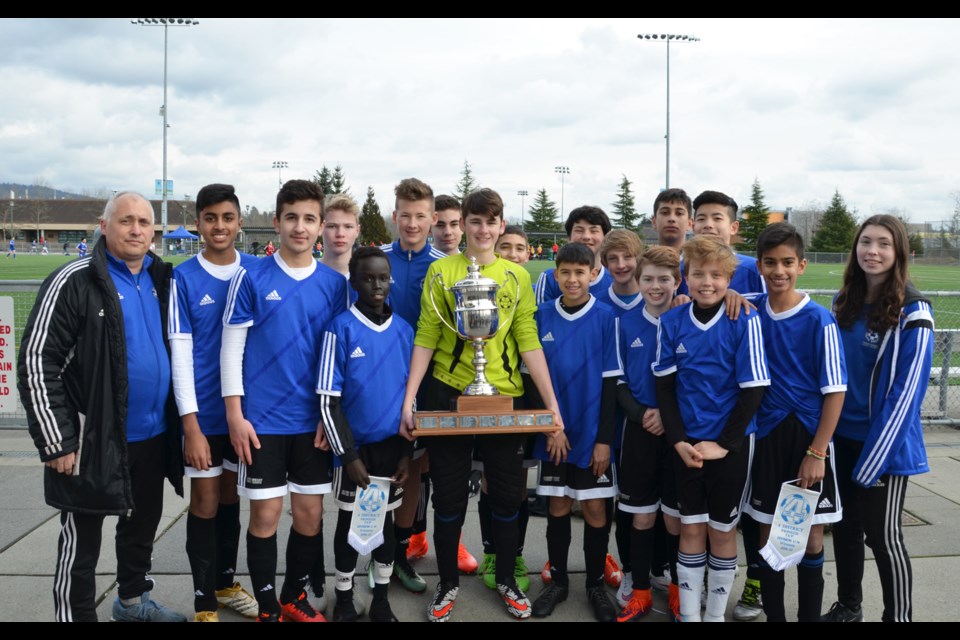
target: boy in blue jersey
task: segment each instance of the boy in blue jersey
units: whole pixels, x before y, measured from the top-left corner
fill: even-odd
[[[334,472],[335,499],[340,509],[334,543],[336,570],[336,602],[333,621],[353,622],[359,618],[353,595],[353,579],[359,552],[347,542],[358,489],[368,487],[370,475],[392,478],[393,483],[386,508],[391,511],[399,505],[412,449],[410,443],[398,435],[401,408],[414,336],[413,329],[385,304],[390,287],[390,263],[382,250],[371,247],[360,247],[350,260],[351,286],[358,294],[357,302],[329,324],[324,333],[317,388],[327,439],[339,463]],[[395,541],[391,514],[387,513],[383,528],[383,542],[373,552],[375,582],[370,612],[371,621],[388,622],[396,621],[386,596],[392,573]],[[377,390],[373,394],[365,393],[366,388]]]
[[[595,257],[594,267],[598,272],[590,284],[591,293],[596,294],[607,289],[613,281],[600,259],[600,247],[604,238],[611,230],[612,226],[606,213],[598,207],[590,206],[580,206],[571,211],[565,223],[565,228],[569,242],[583,244],[592,251]],[[557,299],[562,293],[553,270],[549,269],[541,273],[536,284],[536,304]]]
[[[652,603],[650,575],[654,549],[657,512],[662,510],[665,523],[668,561],[674,574],[679,531],[679,514],[676,509],[676,494],[671,452],[667,443],[656,399],[655,380],[650,368],[656,358],[659,317],[671,308],[675,292],[680,280],[680,257],[678,251],[666,246],[650,247],[639,259],[637,278],[644,304],[620,316],[620,344],[624,373],[618,385],[618,403],[625,416],[618,471],[619,513],[628,517],[624,525],[618,521],[618,535],[622,526],[629,535],[630,591],[621,599],[624,608],[618,617],[618,622],[634,622],[649,613]],[[679,601],[676,580],[670,582],[670,605],[672,611],[678,611]],[[624,583],[629,582],[625,572]]]
[[[693,229],[695,235],[712,235],[719,238],[729,246],[739,227],[739,223],[737,219],[738,205],[734,199],[721,192],[708,190],[701,193],[693,200]],[[734,253],[737,263],[729,288],[742,295],[766,292],[766,285],[758,270],[756,261],[746,256]],[[686,293],[686,287],[681,287],[681,293]]]
[[[447,255],[427,243],[431,227],[438,219],[433,191],[430,186],[416,178],[407,178],[399,182],[395,188],[395,206],[392,216],[398,230],[398,241],[380,247],[387,255],[391,265],[391,291],[387,301],[392,310],[413,327],[417,326],[420,313],[421,296],[427,271],[431,263]],[[423,449],[415,446],[401,505],[394,515],[397,541],[394,574],[405,588],[416,593],[424,592],[428,586],[408,561],[408,557],[419,558],[426,554],[428,546],[426,534],[426,511],[429,500],[430,484],[429,475],[421,469]]]
[[[612,281],[608,289],[597,291],[592,289],[591,293],[601,302],[606,303],[618,318],[628,311],[643,306],[643,299],[640,292],[637,264],[643,252],[643,243],[635,232],[624,229],[616,229],[607,234],[603,240],[599,249],[601,263],[611,276]]]
[[[236,252],[234,244],[241,225],[240,205],[233,185],[211,184],[200,189],[196,199],[198,230],[206,246],[201,253],[174,269],[169,299],[168,334],[171,347],[173,386],[182,425],[185,475],[191,479],[190,506],[187,518],[186,549],[193,576],[195,621],[218,621],[217,605],[231,608],[248,617],[257,617],[257,601],[234,580],[240,533],[239,498],[237,491],[237,458],[230,442],[224,404],[220,389],[220,353],[223,316],[230,282],[237,269],[254,261],[254,257]]]
[[[737,264],[735,255],[721,239],[703,234],[686,243],[684,269],[692,301],[660,316],[657,359],[652,368],[656,376],[657,400],[668,442],[674,447],[678,505],[681,521],[678,567],[681,617],[687,621],[700,621],[701,588],[708,559],[706,549],[708,536],[710,544],[708,594],[704,620],[722,621],[736,569],[737,554],[736,529],[749,471],[755,427],[754,416],[769,382],[759,316],[741,314],[736,321],[726,317],[723,300]]]
[[[562,297],[540,304],[536,313],[537,325],[570,447],[566,462],[557,462],[547,451],[545,435],[538,437],[535,453],[541,463],[537,494],[549,496],[549,513],[546,537],[552,579],[534,602],[532,612],[537,617],[549,616],[558,604],[567,598],[569,591],[567,560],[571,537],[571,512],[574,500],[579,500],[584,518],[584,547],[587,598],[598,622],[613,622],[617,610],[604,589],[603,576],[608,540],[605,501],[617,494],[616,471],[610,466],[611,446],[615,435],[616,389],[617,379],[623,373],[620,361],[618,324],[615,315],[590,294],[590,283],[597,275],[593,253],[584,244],[570,243],[561,248],[556,259],[556,280],[561,287]]]
[[[696,235],[714,235],[730,246],[740,224],[737,220],[738,205],[734,199],[719,191],[704,191],[693,200],[693,228]],[[754,520],[748,515],[741,520],[740,527],[743,535],[747,559],[747,576],[742,594],[733,612],[734,619],[741,621],[755,620],[762,612],[760,573],[761,559],[758,552],[759,528]],[[727,302],[728,311],[732,311],[741,305],[746,309],[747,303],[736,295],[746,296],[766,292],[766,286],[758,271],[755,260],[736,253],[737,267],[731,280]],[[681,295],[688,293],[685,281],[680,288]]]
[[[842,512],[835,476],[832,439],[843,405],[847,381],[844,354],[837,323],[829,311],[794,288],[806,265],[803,240],[791,224],[778,223],[766,227],[757,240],[757,264],[767,284],[768,294],[755,299],[762,323],[764,342],[772,381],[757,412],[756,454],[752,472],[751,493],[744,509],[760,524],[760,547],[767,543],[782,483],[799,479],[800,488],[820,489],[821,494],[804,556],[798,567],[798,621],[813,622],[820,620],[823,590],[823,525],[840,521]],[[785,621],[784,592],[784,574],[761,562],[761,588],[767,621]],[[803,348],[797,348],[798,337],[808,342]]]
[[[78,254],[80,258],[86,257],[88,247],[86,242],[86,238],[82,238],[80,242],[77,246]]]
[[[259,621],[285,621],[319,622],[324,620],[307,599],[304,589],[308,573],[322,549],[321,519],[323,494],[331,492],[332,462],[320,418],[320,403],[312,387],[302,383],[317,373],[322,335],[319,329],[346,309],[346,281],[341,275],[314,260],[311,249],[320,231],[323,194],[313,182],[291,179],[278,192],[274,226],[280,237],[279,251],[238,270],[231,282],[225,314],[221,355],[221,380],[231,441],[239,457],[238,491],[250,499],[250,520],[247,537],[249,570],[260,610]],[[278,602],[274,587],[277,559],[276,533],[286,493],[290,493],[293,520],[286,551],[287,572]]]

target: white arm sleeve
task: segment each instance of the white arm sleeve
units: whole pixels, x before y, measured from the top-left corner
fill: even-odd
[[[198,412],[198,407],[195,390],[194,367],[192,347],[193,341],[191,334],[177,334],[170,339],[173,387],[176,402],[180,416]]]
[[[235,326],[225,325],[223,330],[221,352],[220,356],[222,397],[244,396],[242,368],[245,345],[248,330],[247,326]]]

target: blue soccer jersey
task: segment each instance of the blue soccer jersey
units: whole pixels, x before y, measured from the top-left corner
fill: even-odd
[[[411,327],[417,327],[421,309],[421,297],[428,268],[435,260],[447,257],[444,253],[436,249],[428,243],[419,251],[402,250],[399,240],[380,247],[386,254],[391,264],[391,283],[387,303],[395,313],[400,315]],[[454,282],[445,282],[446,287],[453,286]]]
[[[290,435],[314,431],[320,421],[319,401],[310,380],[316,375],[322,337],[322,328],[346,309],[346,281],[342,275],[324,265],[312,261],[309,267],[293,269],[286,265],[278,253],[238,269],[231,283],[223,322],[226,326],[249,327],[243,355],[243,412],[258,434]]]
[[[333,320],[324,332],[317,382],[316,393],[340,397],[342,410],[348,421],[356,447],[378,442],[398,434],[403,400],[413,347],[414,331],[402,318],[395,313],[381,325],[376,325],[353,306]],[[332,450],[337,455],[343,455],[343,444],[337,440],[336,429],[327,429]],[[333,419],[325,416],[324,420],[332,424]]]
[[[601,397],[604,378],[621,376],[623,372],[620,360],[618,321],[609,309],[592,297],[585,306],[571,315],[561,308],[559,299],[540,304],[536,313],[537,326],[564,424],[565,432],[571,446],[567,461],[581,468],[588,468],[597,438],[601,413]],[[535,448],[535,456],[542,460],[548,460],[545,438],[539,435]]]
[[[655,378],[650,367],[656,359],[658,340],[659,320],[648,313],[644,305],[621,316],[619,320],[620,337],[619,343],[624,372],[622,380],[630,389],[637,402],[646,407],[657,407]]]
[[[738,263],[728,288],[742,295],[766,293],[766,284],[759,272],[755,258],[748,257],[737,253],[736,256]],[[690,295],[684,275],[677,292],[678,295]],[[684,273],[683,265],[681,261],[681,273]]]
[[[228,434],[224,400],[221,393],[220,366],[220,351],[222,340],[223,315],[225,310],[230,282],[239,268],[248,267],[258,260],[252,256],[237,252],[235,261],[228,265],[217,265],[210,262],[200,254],[174,268],[170,291],[168,321],[168,336],[170,340],[190,339],[192,360],[189,364],[193,379],[192,393],[186,388],[182,397],[177,365],[174,361],[174,383],[180,416],[196,412],[201,431],[205,436]],[[174,349],[174,358],[179,351]]]
[[[793,412],[811,434],[815,433],[819,424],[824,395],[846,390],[847,377],[844,354],[837,325],[830,312],[804,294],[803,300],[795,307],[780,313],[772,312],[766,295],[759,296],[755,301],[760,315],[763,331],[764,347],[770,369],[771,385],[766,391],[757,414],[757,438],[764,437]]]
[[[657,377],[677,373],[676,392],[686,437],[699,440],[714,440],[720,436],[735,405],[741,388],[770,385],[770,381],[764,348],[760,316],[753,312],[749,317],[742,313],[736,321],[727,318],[725,307],[721,305],[712,319],[705,324],[696,319],[692,301],[660,316],[657,359],[651,367]],[[755,416],[745,430],[746,436],[756,431]]]
[[[597,291],[592,287],[591,292],[597,299],[600,303],[606,304],[616,317],[621,318],[628,312],[642,308],[644,304],[642,296],[639,292],[633,296],[622,297],[615,292],[612,284],[604,290]]]
[[[553,268],[549,268],[540,274],[535,286],[536,300],[535,300],[538,305],[542,303],[554,300],[562,295],[562,293],[557,282]],[[590,282],[590,293],[596,297],[600,297],[601,293],[606,291],[613,283],[613,279],[605,267],[601,266],[600,271],[596,278]]]

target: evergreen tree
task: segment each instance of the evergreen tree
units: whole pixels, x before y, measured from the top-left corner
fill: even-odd
[[[558,215],[556,204],[549,199],[546,189],[543,188],[538,191],[533,203],[529,210],[529,214],[524,225],[524,230],[530,232],[546,232],[559,230],[561,226],[557,219]]]
[[[469,162],[465,160],[460,180],[456,183],[455,192],[458,199],[463,202],[466,196],[480,187],[473,175],[471,166]]]
[[[841,196],[837,190],[822,217],[819,225],[811,243],[810,250],[816,252],[825,252],[846,253],[850,251],[857,231],[857,222],[853,215],[848,211]]]
[[[637,213],[635,205],[635,199],[631,189],[632,184],[623,173],[618,189],[616,202],[612,204],[613,222],[615,226],[636,232],[645,221],[645,215],[641,215]]]
[[[324,164],[320,171],[315,172],[312,181],[317,184],[326,196],[337,192],[333,190],[332,175],[329,169]]]
[[[769,222],[768,209],[764,199],[764,195],[759,180],[755,178],[752,188],[750,204],[742,209],[738,234],[741,240],[736,246],[738,250],[755,251],[758,237],[766,228]]]
[[[368,245],[372,242],[377,245],[385,244],[391,242],[391,236],[387,231],[385,223],[378,204],[376,201],[373,187],[369,186],[367,192],[366,200],[363,205],[359,222],[361,227],[360,242],[363,245]]]
[[[330,182],[331,183],[332,193],[336,194],[338,193],[349,194],[349,189],[345,184],[345,178],[341,164],[337,164],[333,171]]]

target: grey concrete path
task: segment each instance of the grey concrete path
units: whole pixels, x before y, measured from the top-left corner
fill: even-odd
[[[43,503],[42,470],[31,441],[24,430],[0,430],[0,621],[51,621],[53,616],[51,589],[59,524],[58,513]],[[914,562],[914,616],[917,621],[960,621],[960,608],[954,596],[960,589],[960,431],[946,428],[930,428],[926,434],[931,473],[914,478],[908,488],[906,542]],[[189,615],[192,610],[192,587],[187,559],[184,551],[186,502],[168,490],[154,553],[155,598]],[[495,593],[486,589],[477,578],[464,575],[453,619],[459,621],[510,621]],[[571,555],[571,597],[547,621],[589,621],[593,619],[583,594],[582,525],[575,519]],[[112,522],[107,520],[97,582],[100,619],[109,619],[110,606],[115,596]],[[535,598],[541,587],[539,572],[546,560],[545,518],[530,518],[525,556],[532,575],[530,597]],[[397,586],[391,588],[391,604],[402,621],[423,621],[428,595],[410,595]],[[864,583],[866,619],[879,620],[882,607],[879,584],[873,562],[868,561]],[[481,551],[475,501],[471,501],[463,540],[478,557]],[[829,607],[836,589],[832,546],[828,539],[824,609]],[[436,564],[432,550],[416,566],[433,589],[436,581]],[[787,613],[796,610],[796,572],[787,572]],[[332,572],[332,524],[325,525],[327,569]],[[280,550],[284,545],[290,522],[286,513],[280,527]],[[250,587],[241,543],[240,581]],[[666,595],[655,593],[655,607],[666,610]],[[740,570],[733,593],[740,594],[745,571]],[[369,600],[369,594],[357,579],[359,596]],[[662,613],[653,613],[648,621],[666,621]],[[222,613],[221,620],[241,620],[231,613]],[[327,589],[332,592],[333,580],[328,574]],[[284,571],[282,551],[279,572]],[[335,512],[328,498],[329,513]]]

